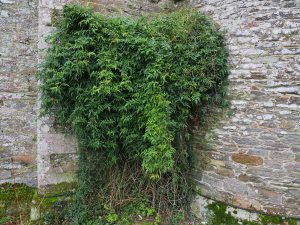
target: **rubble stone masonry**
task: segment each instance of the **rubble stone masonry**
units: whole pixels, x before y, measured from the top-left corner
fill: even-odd
[[[191,0],[184,2],[210,16],[225,31],[230,55],[231,72],[229,80],[231,107],[209,133],[205,135],[206,142],[205,147],[199,146],[198,152],[209,157],[208,165],[196,174],[196,179],[202,195],[217,200],[242,208],[295,217],[300,217],[300,0]],[[54,29],[52,20],[55,10],[61,10],[66,0],[0,0],[0,183],[9,182],[18,182],[40,187],[42,193],[48,185],[73,181],[76,168],[76,140],[63,129],[55,126],[52,118],[38,118],[39,100],[35,75],[38,64],[42,62],[47,46],[44,39]],[[176,9],[176,4],[170,0],[155,1],[145,0],[96,0],[82,3],[95,6],[99,12],[139,15],[148,12]]]
[[[25,183],[35,186],[37,182],[36,157],[36,121],[37,117],[35,103],[36,105],[37,87],[35,76],[37,61],[37,43],[38,13],[38,0],[0,0],[0,182],[16,182]]]
[[[231,73],[229,78],[231,106],[223,120],[215,128],[211,133],[206,134],[208,153],[210,157],[210,164],[198,179],[201,193],[205,196],[243,208],[252,209],[269,213],[300,217],[300,1],[294,0],[192,0],[191,5],[213,18],[226,32],[227,41],[230,54]]]

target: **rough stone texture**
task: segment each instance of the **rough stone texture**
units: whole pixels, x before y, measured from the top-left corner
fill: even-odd
[[[192,6],[209,15],[226,31],[231,63],[230,88],[231,108],[211,133],[206,134],[206,144],[205,148],[211,161],[201,175],[196,175],[203,195],[218,200],[240,207],[271,213],[300,217],[300,161],[300,48],[300,1],[294,0],[255,0],[251,1],[239,0],[191,0]]]
[[[246,165],[254,166],[258,166],[263,164],[263,159],[261,157],[252,155],[237,153],[233,153],[231,157],[231,158],[234,162]]]
[[[212,215],[212,213],[207,207],[211,204],[216,203],[214,200],[208,199],[201,196],[197,196],[193,204],[192,205],[192,210],[193,214],[197,215],[202,221],[208,221]],[[241,220],[254,221],[258,221],[260,215],[256,213],[252,213],[242,209],[234,208],[235,207],[228,206],[226,209],[226,213],[230,213],[233,217]],[[207,224],[204,222],[202,222],[202,224]]]
[[[199,159],[205,160],[203,148],[210,159],[204,171],[195,175],[203,195],[218,200],[243,208],[264,211],[269,213],[300,217],[300,49],[300,8],[298,0],[189,0],[192,6],[209,15],[227,31],[227,37],[231,60],[230,90],[231,108],[211,133],[206,134],[206,145],[197,145]],[[37,86],[34,76],[37,64],[41,62],[47,48],[44,38],[53,30],[51,16],[53,10],[60,10],[67,0],[42,0],[38,1],[8,0],[0,0],[0,116],[0,182],[23,182],[33,185],[37,184],[37,173],[40,190],[49,190],[47,187],[57,183],[73,181],[76,167],[76,141],[73,136],[65,135],[65,129],[56,127],[52,118],[38,118],[36,108]],[[144,0],[93,0],[80,3],[92,5],[100,12],[136,15],[152,12],[169,11],[177,7],[171,0],[152,1]],[[39,166],[36,173],[36,161]],[[37,108],[41,107],[39,100]]]
[[[37,123],[37,149],[38,181],[39,193],[50,192],[52,191],[48,187],[54,187],[53,185],[65,182],[73,183],[75,179],[75,175],[77,156],[76,157],[77,146],[75,138],[66,134],[65,130],[59,127],[55,126],[55,122],[52,118],[44,117],[42,118],[38,118]],[[48,46],[44,39],[55,29],[53,26],[53,16],[56,10],[61,10],[63,6],[68,1],[62,0],[40,0],[38,10],[39,10],[38,25],[38,63],[42,63],[44,57],[47,51]],[[37,103],[38,109],[40,108],[41,104],[39,92]]]
[[[193,214],[198,216],[201,220],[201,224],[210,224],[211,218],[223,216],[224,215],[217,215],[216,216],[213,210],[209,210],[209,206],[213,204],[220,206],[220,202],[217,202],[211,199],[206,198],[202,196],[197,196],[194,202],[191,207]],[[227,205],[226,207],[225,214],[227,214],[227,217],[231,217],[236,219],[238,220],[237,224],[244,224],[243,221],[252,222],[261,222],[264,215],[260,214],[256,212],[253,212]],[[292,221],[287,221],[289,220],[284,217],[281,218],[284,220],[281,224],[295,224],[300,225],[300,220],[293,219]],[[274,216],[272,219],[271,215],[270,217],[266,217],[271,221],[273,218],[274,221]],[[214,224],[212,225],[216,225],[218,224]]]
[[[103,13],[108,13],[112,14],[136,16],[142,15],[148,13],[156,13],[164,11],[171,11],[178,7],[186,4],[186,2],[180,2],[175,5],[173,0],[93,0],[89,1],[81,0],[81,4],[85,5],[94,6],[95,11]]]
[[[30,1],[20,0],[0,0],[0,183],[8,182],[25,183],[35,186],[37,182],[36,165],[36,102],[37,88],[35,78],[37,51],[37,25],[38,21],[37,16],[38,13],[37,8],[38,2],[35,0]]]

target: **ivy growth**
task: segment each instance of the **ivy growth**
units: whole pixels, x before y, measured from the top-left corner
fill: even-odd
[[[65,5],[62,18],[58,23],[57,29],[48,39],[50,46],[44,62],[38,74],[38,78],[41,82],[42,102],[43,115],[54,115],[59,124],[70,127],[79,140],[79,185],[77,196],[77,210],[74,214],[75,222],[81,224],[91,217],[104,218],[108,207],[115,212],[128,205],[138,205],[142,202],[146,202],[158,213],[175,208],[180,209],[188,206],[192,189],[191,168],[191,130],[200,120],[205,118],[205,111],[212,105],[222,105],[228,69],[227,64],[227,51],[225,47],[223,35],[207,17],[191,9],[183,9],[173,13],[152,18],[143,17],[136,19],[121,17],[108,17],[92,12],[90,8],[74,5]]]

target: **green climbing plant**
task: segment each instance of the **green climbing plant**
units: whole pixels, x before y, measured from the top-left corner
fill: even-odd
[[[89,8],[71,4],[64,7],[62,19],[57,22],[57,30],[47,39],[51,46],[38,74],[38,78],[41,82],[42,102],[42,115],[53,115],[59,124],[69,127],[79,140],[79,155],[78,188],[73,216],[74,223],[82,224],[95,218],[108,222],[114,220],[113,224],[117,224],[118,216],[127,207],[131,208],[135,205],[148,204],[157,214],[169,212],[175,209],[187,209],[191,199],[192,187],[192,160],[191,151],[192,129],[201,119],[205,119],[205,112],[212,106],[222,106],[228,72],[227,59],[227,51],[224,44],[224,36],[209,18],[192,9],[182,9],[173,13],[151,17],[131,18],[106,16],[95,13]],[[114,213],[106,217],[108,208]]]

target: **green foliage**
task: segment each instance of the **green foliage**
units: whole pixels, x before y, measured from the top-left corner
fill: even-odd
[[[115,211],[111,210],[111,213],[106,216],[106,220],[108,221],[108,217],[113,217],[115,220],[113,224],[118,225],[131,225],[132,221],[152,218],[152,220],[150,221],[144,221],[145,225],[146,223],[154,225],[160,221],[160,218],[156,211],[148,202],[141,200],[140,201],[134,202],[130,204],[129,204],[122,209],[122,212],[118,218],[117,215]]]
[[[0,225],[4,224],[13,220],[12,219],[11,217],[2,217],[4,218],[0,218]]]
[[[284,224],[293,225],[297,225],[297,221],[296,219],[288,218],[283,217],[278,215],[277,216],[269,215],[267,215],[263,214],[259,216],[259,221],[260,221],[262,225],[279,225]]]
[[[239,224],[237,219],[230,214],[232,213],[226,213],[227,207],[228,206],[223,203],[216,203],[216,202],[211,204],[207,207],[212,213],[212,215],[209,222],[209,225],[213,225],[217,224],[222,225],[235,225]]]
[[[166,222],[165,225],[178,225],[183,224],[183,223],[185,220],[185,212],[183,211],[177,211],[173,212],[172,216],[169,217]]]
[[[5,183],[0,185],[0,221],[4,221],[3,223],[7,222],[8,218],[13,221],[17,219],[21,216],[23,220],[27,220],[29,218],[31,201],[35,192],[35,188],[29,187],[24,184],[17,184]]]
[[[58,24],[57,29],[49,38],[50,48],[38,76],[41,81],[43,115],[54,115],[59,124],[70,127],[79,139],[79,187],[77,193],[77,203],[72,215],[76,224],[82,224],[89,218],[102,216],[109,210],[103,206],[109,205],[118,215],[118,210],[129,204],[141,201],[147,201],[157,210],[187,207],[192,189],[191,168],[191,129],[201,120],[205,119],[205,113],[209,107],[223,104],[225,81],[228,74],[227,55],[223,35],[208,18],[193,10],[183,9],[171,14],[148,18],[143,17],[137,19],[110,17],[92,13],[90,8],[73,5],[65,5],[62,19]],[[113,214],[105,220],[112,222],[117,219]]]
[[[237,218],[232,216],[230,212],[227,212],[227,205],[223,203],[217,202],[215,202],[208,205],[207,208],[210,210],[211,214],[209,222],[209,225],[239,225],[237,224],[244,225],[282,225],[280,224],[296,225],[297,223],[298,222],[294,219],[290,218],[285,218],[281,216],[277,215],[267,215],[263,214],[259,215],[258,221],[253,221],[237,219]]]
[[[24,202],[31,202],[32,199],[35,192],[35,189],[27,186],[28,185],[22,184],[17,184],[5,183],[0,185],[0,201],[7,202],[7,201],[12,202],[17,202],[15,201]]]

